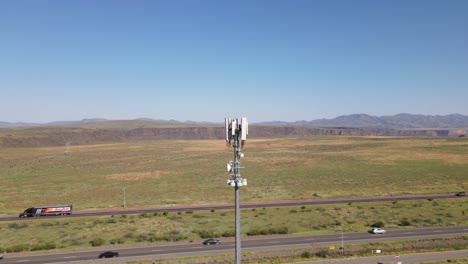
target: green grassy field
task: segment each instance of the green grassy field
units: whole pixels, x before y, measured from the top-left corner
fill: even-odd
[[[17,214],[30,206],[61,204],[73,204],[75,210],[102,208],[118,208],[123,205],[123,188],[125,188],[127,207],[169,206],[187,204],[233,203],[233,189],[226,186],[226,180],[230,177],[225,171],[225,164],[233,158],[233,150],[222,140],[178,140],[174,141],[143,141],[112,144],[33,148],[0,148],[0,191],[2,195],[0,201],[0,214]],[[242,161],[241,177],[248,179],[248,186],[241,188],[241,202],[260,202],[284,200],[317,199],[324,197],[381,196],[404,194],[420,194],[451,193],[464,190],[468,187],[468,139],[464,138],[330,137],[311,136],[294,138],[249,139],[244,149],[245,157]]]

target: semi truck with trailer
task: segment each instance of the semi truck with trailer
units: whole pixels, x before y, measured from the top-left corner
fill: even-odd
[[[19,218],[30,217],[49,216],[70,215],[72,214],[72,205],[59,205],[55,206],[39,206],[33,207],[26,209],[23,213],[19,214]]]

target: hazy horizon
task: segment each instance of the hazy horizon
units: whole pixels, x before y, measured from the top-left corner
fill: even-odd
[[[214,122],[206,121],[202,120],[198,121],[185,119],[184,120],[166,119],[156,119],[152,118],[142,117],[131,119],[111,119],[96,117],[94,118],[84,118],[73,120],[56,120],[45,122],[25,122],[21,121],[15,122],[9,122],[0,120],[2,122],[13,124],[46,124],[50,123],[71,122],[92,121],[96,120],[111,121],[124,121],[145,120],[158,121],[169,122],[171,121],[180,122],[209,123],[215,123],[224,124],[224,117],[220,121]],[[360,115],[365,115],[377,117],[381,118],[382,117],[386,117],[400,115],[404,115],[409,114],[407,115],[437,116],[461,115],[468,118],[468,116],[457,113],[455,113],[444,115],[428,115],[420,114],[400,113],[393,115],[388,115],[376,116],[363,113],[356,113],[354,114],[347,114],[330,118],[324,118],[310,119],[287,121],[282,120],[260,121],[256,121],[255,123],[281,122],[298,122],[307,121],[305,122],[320,120],[322,119],[329,120],[345,116]],[[235,117],[231,116],[227,118],[240,118],[241,116]]]

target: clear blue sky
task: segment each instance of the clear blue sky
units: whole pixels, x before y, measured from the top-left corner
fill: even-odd
[[[362,113],[379,116],[403,113],[437,115],[456,113],[468,115],[468,0],[390,0],[280,0],[243,0],[239,1],[217,0],[160,0],[121,0],[40,1],[0,0],[0,122],[44,122],[93,118],[122,119],[144,118],[221,122],[227,117],[248,117],[250,122],[311,120],[349,114]]]

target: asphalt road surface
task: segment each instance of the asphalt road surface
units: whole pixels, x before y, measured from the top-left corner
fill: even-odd
[[[341,247],[342,240],[345,250],[347,244],[356,244],[383,241],[395,241],[442,237],[448,237],[468,235],[468,226],[460,227],[446,227],[403,229],[387,229],[387,233],[383,235],[376,235],[364,232],[343,233],[343,239],[341,233],[307,236],[276,236],[260,238],[250,237],[242,238],[242,251],[256,251],[278,249],[323,246],[329,246],[333,245],[337,248]],[[228,253],[234,254],[235,248],[235,242],[232,238],[221,241],[221,244],[208,246],[202,245],[201,241],[177,243],[166,243],[153,246],[133,248],[119,248],[120,257],[111,262],[108,260],[99,260],[97,255],[105,249],[89,251],[79,251],[56,254],[43,254],[37,253],[37,255],[11,254],[7,254],[1,262],[1,264],[35,263],[39,264],[48,263],[125,263],[125,261],[135,259],[151,259],[168,258],[182,256],[195,256]],[[353,263],[350,258],[341,263]],[[375,256],[384,258],[388,261],[389,256]],[[309,263],[328,263],[330,262],[311,262]],[[355,262],[358,263],[375,263],[373,262]],[[403,262],[406,263],[419,263],[417,262]],[[339,263],[337,259],[334,263]]]
[[[436,195],[420,195],[398,196],[373,197],[357,198],[341,198],[327,199],[305,200],[281,202],[259,203],[241,203],[241,209],[258,208],[264,208],[294,206],[317,205],[351,203],[376,202],[382,202],[410,200],[442,199],[453,198],[463,199],[468,196],[460,197],[453,194],[438,194]],[[220,205],[198,206],[179,206],[159,208],[135,209],[101,210],[103,211],[75,211],[71,216],[47,216],[50,217],[76,217],[97,216],[147,213],[162,212],[196,211],[205,210],[215,210],[234,209],[234,204],[230,205]],[[29,220],[39,219],[35,217],[29,218],[18,218],[18,216],[5,216],[0,217],[0,221]]]

